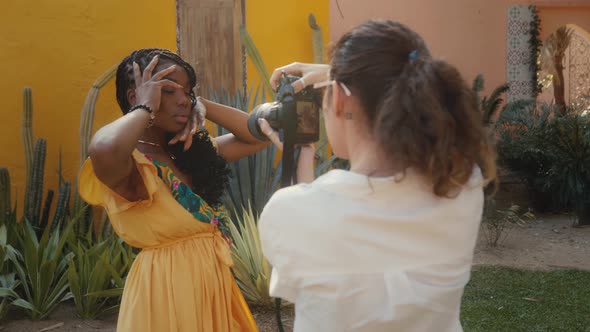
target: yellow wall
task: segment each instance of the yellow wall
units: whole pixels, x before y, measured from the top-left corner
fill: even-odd
[[[78,169],[80,112],[89,89],[96,78],[134,49],[146,47],[162,47],[176,50],[175,0],[38,0],[34,2],[18,0],[4,0],[0,25],[0,72],[4,75],[0,81],[1,104],[0,137],[0,167],[7,167],[11,174],[13,193],[18,190],[18,204],[22,208],[25,177],[25,165],[21,135],[21,116],[22,88],[27,85],[33,88],[33,122],[34,138],[47,138],[48,144],[44,190],[57,188],[57,162],[59,145],[62,149],[65,179],[74,183]],[[311,31],[307,24],[307,16],[313,12],[322,28],[327,42],[329,7],[328,0],[303,0],[291,1],[247,0],[247,27],[270,71],[275,67],[294,61],[313,61]],[[101,92],[97,105],[94,131],[114,119],[121,114],[115,101],[114,84],[112,80]],[[253,67],[249,64],[248,73],[250,80],[257,76]]]
[[[308,17],[311,12],[315,15],[317,24],[323,29],[324,44],[328,45],[329,37],[329,0],[298,0],[294,1],[260,0],[246,0],[246,28],[254,41],[270,74],[276,68],[295,61],[304,62],[313,62],[312,31],[308,24]],[[249,61],[247,69],[248,80],[250,85],[260,83],[260,79],[253,65]]]
[[[3,77],[0,81],[1,100],[0,143],[0,166],[8,167],[14,189],[19,191],[18,206],[22,209],[25,176],[23,147],[21,141],[21,118],[22,88],[29,85],[33,90],[33,127],[35,139],[41,137],[48,140],[45,180],[45,189],[57,189],[57,165],[58,147],[62,147],[64,172],[66,180],[74,182],[78,168],[80,112],[89,89],[96,78],[132,50],[137,48],[157,46],[176,49],[175,24],[175,0],[40,0],[36,1],[4,0],[0,25],[0,71]],[[114,98],[114,81],[102,90],[98,104],[95,128],[100,127],[120,114]]]

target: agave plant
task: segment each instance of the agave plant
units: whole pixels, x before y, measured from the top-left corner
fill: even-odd
[[[128,272],[133,260],[133,253],[130,247],[125,245],[118,237],[112,235],[100,242],[90,242],[86,244],[82,241],[74,242],[72,250],[75,256],[70,258],[68,272],[68,280],[77,311],[82,318],[93,319],[103,315],[116,312],[119,307],[120,298],[124,284],[124,278]]]
[[[15,224],[1,225],[0,228],[0,319],[2,319],[6,314],[10,306],[12,301],[16,300],[19,296],[15,291],[20,283],[13,271],[14,269],[11,265],[11,258],[14,259],[16,252],[8,240],[12,237],[8,234],[15,231]]]
[[[32,319],[37,320],[46,318],[54,311],[58,304],[70,298],[68,291],[67,269],[69,260],[73,253],[66,253],[64,246],[71,232],[76,220],[71,221],[62,231],[58,228],[52,232],[47,226],[39,240],[32,226],[28,220],[24,219],[20,224],[19,243],[22,252],[17,252],[10,258],[17,276],[21,283],[21,294],[12,304],[25,310]]]
[[[231,248],[231,252],[234,263],[233,272],[236,280],[245,298],[249,303],[263,305],[271,305],[271,298],[269,294],[269,285],[271,268],[269,263],[263,255],[257,225],[258,216],[253,212],[252,207],[242,207],[243,214],[236,220],[237,226],[230,222],[230,231],[233,239]]]
[[[260,213],[263,207],[276,189],[277,177],[277,171],[275,167],[275,162],[277,155],[277,150],[273,145],[269,145],[268,147],[254,154],[229,165],[232,175],[229,182],[229,187],[225,194],[224,201],[225,206],[231,211],[235,211],[241,216],[243,206],[251,205],[256,213]],[[243,96],[239,89],[233,97],[223,90],[213,94],[210,98],[213,101],[239,109],[246,112],[259,103],[263,102],[266,97],[265,91],[258,86],[255,90],[251,88],[247,96]],[[218,125],[216,129],[218,135],[228,134],[228,130]]]

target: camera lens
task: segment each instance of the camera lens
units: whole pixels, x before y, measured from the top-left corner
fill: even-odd
[[[261,118],[266,120],[273,129],[277,130],[280,128],[279,117],[280,103],[276,102],[271,103],[266,103],[256,106],[252,111],[249,116],[247,125],[250,132],[253,136],[260,140],[269,140],[266,136],[262,131],[257,120]]]

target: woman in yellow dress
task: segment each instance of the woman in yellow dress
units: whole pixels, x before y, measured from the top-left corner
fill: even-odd
[[[80,194],[88,203],[105,207],[115,231],[125,242],[141,249],[128,275],[122,299],[116,331],[149,332],[186,331],[194,332],[257,331],[256,325],[230,270],[232,263],[228,244],[230,240],[227,226],[230,221],[221,203],[221,196],[228,179],[229,171],[226,161],[238,160],[263,148],[267,144],[254,138],[247,130],[247,113],[195,97],[196,76],[193,68],[174,53],[160,49],[144,49],[134,52],[123,60],[119,66],[116,79],[117,101],[125,115],[98,130],[90,143],[89,156],[81,171],[79,183]],[[204,117],[228,129],[232,133],[211,139],[205,130],[196,131],[197,123],[203,124]]]

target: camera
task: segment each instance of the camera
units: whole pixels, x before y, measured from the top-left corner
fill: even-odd
[[[315,142],[319,140],[320,128],[320,116],[319,111],[321,103],[321,93],[310,85],[296,94],[291,84],[300,78],[283,73],[280,79],[276,97],[274,102],[270,103],[266,103],[256,106],[249,115],[248,124],[248,129],[253,136],[261,140],[269,140],[261,130],[257,120],[261,118],[266,120],[273,129],[279,131],[281,141],[292,144],[306,144]]]

